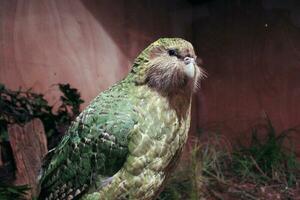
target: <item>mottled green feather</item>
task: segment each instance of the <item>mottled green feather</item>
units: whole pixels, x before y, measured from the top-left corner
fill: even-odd
[[[42,197],[47,196],[61,188],[63,185],[67,184],[67,189],[75,191],[79,188],[80,192],[85,184],[89,186],[99,180],[97,175],[101,174],[104,177],[109,177],[116,173],[122,166],[126,158],[128,151],[128,135],[136,122],[136,114],[130,96],[130,82],[124,81],[97,96],[91,103],[77,118],[70,127],[67,134],[53,152],[50,153],[48,160],[45,165],[40,183],[42,188],[41,193]]]
[[[166,98],[162,98],[157,92],[150,89],[146,86],[141,86],[136,90],[139,101],[136,103],[137,119],[138,123],[134,127],[129,136],[128,153],[127,159],[123,166],[114,176],[112,183],[98,191],[90,194],[83,197],[84,200],[95,199],[105,199],[109,200],[118,199],[150,199],[154,198],[162,184],[165,180],[172,168],[172,161],[176,162],[177,159],[187,138],[187,132],[189,128],[190,118],[179,121],[175,111],[170,108]]]

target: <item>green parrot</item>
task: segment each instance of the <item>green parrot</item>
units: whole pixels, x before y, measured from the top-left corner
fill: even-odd
[[[40,194],[39,199],[54,200],[71,200],[75,199],[92,200],[136,199],[141,200],[155,199],[161,190],[167,178],[177,163],[187,138],[190,124],[191,101],[193,92],[197,89],[199,79],[204,75],[203,71],[197,65],[195,61],[196,57],[193,47],[188,41],[178,38],[160,38],[140,53],[134,62],[131,70],[125,78],[107,90],[99,94],[76,119],[71,125],[66,134],[58,146],[47,154],[39,178]]]

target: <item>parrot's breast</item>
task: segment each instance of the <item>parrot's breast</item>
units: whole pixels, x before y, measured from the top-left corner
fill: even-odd
[[[114,181],[107,187],[102,189],[102,195],[109,199],[152,199],[157,195],[171,169],[170,167],[175,159],[177,160],[187,139],[188,132],[190,124],[190,117],[179,119],[175,110],[171,108],[167,98],[163,97],[158,93],[145,86],[140,86],[135,92],[134,103],[136,112],[138,115],[138,123],[134,127],[129,136],[129,143],[128,147],[129,153],[126,161],[123,167],[114,177]]]

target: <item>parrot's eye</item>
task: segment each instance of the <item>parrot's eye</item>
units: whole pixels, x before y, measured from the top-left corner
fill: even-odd
[[[169,49],[168,52],[169,55],[172,56],[177,56],[177,54],[176,50],[172,49]]]

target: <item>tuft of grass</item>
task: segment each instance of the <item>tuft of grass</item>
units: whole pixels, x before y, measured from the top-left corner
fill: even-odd
[[[21,185],[17,186],[9,185],[1,183],[0,184],[0,199],[3,200],[21,200],[26,199],[25,195],[26,195],[28,190],[30,190],[30,187],[27,185]]]
[[[243,180],[262,183],[266,183],[271,181],[275,181],[279,183],[283,183],[288,186],[292,186],[296,184],[296,180],[298,175],[297,172],[299,168],[299,163],[298,163],[293,149],[286,148],[286,146],[292,147],[292,143],[289,139],[289,134],[299,131],[297,129],[293,128],[277,133],[270,119],[266,116],[266,123],[262,125],[257,125],[252,130],[251,144],[247,147],[241,145],[238,149],[234,150],[233,155],[232,169],[237,175],[242,177]],[[261,139],[262,134],[266,136]]]
[[[191,196],[193,196],[194,190],[191,179],[191,171],[186,167],[180,166],[176,171],[176,173],[172,174],[166,185],[164,189],[160,194],[157,200],[172,200],[191,199]]]
[[[176,200],[187,199],[191,200],[206,199],[228,199],[235,197],[242,199],[257,199],[264,195],[262,191],[268,186],[276,188],[282,197],[289,198],[286,192],[296,186],[300,177],[299,174],[300,166],[292,147],[292,142],[289,137],[289,135],[299,131],[295,128],[288,129],[278,133],[275,129],[270,119],[267,116],[265,123],[256,125],[252,129],[251,143],[247,146],[238,145],[233,149],[231,145],[225,138],[215,134],[209,133],[205,135],[212,135],[207,139],[201,139],[201,143],[198,138],[193,144],[192,149],[186,158],[182,160],[179,166],[167,182],[164,189],[157,200]],[[292,148],[286,148],[287,146]]]
[[[228,160],[230,159],[229,144],[225,139],[220,136],[213,135],[205,142],[201,143],[197,140],[193,145],[192,149],[187,160],[182,161],[176,172],[172,174],[165,187],[157,200],[175,200],[188,199],[192,200],[205,199],[211,193],[215,192],[209,189],[214,187],[216,183],[220,183],[227,184],[227,179],[224,173],[224,169],[228,167]]]

